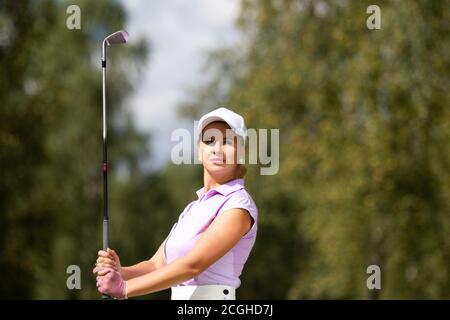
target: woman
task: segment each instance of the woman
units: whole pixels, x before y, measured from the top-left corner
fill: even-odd
[[[245,145],[246,131],[244,120],[241,116],[225,108],[218,108],[199,119],[197,141],[199,148],[199,159],[203,165],[204,175],[204,187],[197,191],[198,199],[187,205],[167,237],[152,258],[128,267],[122,267],[118,256],[113,250],[99,251],[94,271],[97,275],[97,286],[99,291],[114,298],[123,299],[172,288],[172,299],[235,299],[235,291],[240,285],[239,277],[256,239],[257,227],[257,209],[253,200],[244,188],[245,167],[242,163]]]

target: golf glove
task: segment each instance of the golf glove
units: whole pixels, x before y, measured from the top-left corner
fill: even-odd
[[[108,272],[103,276],[97,276],[96,281],[97,279],[97,285],[98,291],[109,296],[120,300],[127,299],[127,294],[126,281],[124,281],[120,273],[113,269],[107,268]]]

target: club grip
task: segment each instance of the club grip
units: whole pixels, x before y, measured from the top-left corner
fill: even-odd
[[[103,250],[107,250],[109,246],[109,221],[107,220],[103,220]]]
[[[103,250],[107,251],[109,244],[109,221],[105,219],[104,221],[103,219]],[[102,294],[101,299],[103,300],[107,300],[111,299],[108,295],[104,294]]]

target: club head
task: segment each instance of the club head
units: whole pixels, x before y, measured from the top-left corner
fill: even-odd
[[[104,42],[109,46],[116,44],[123,44],[127,42],[129,37],[128,33],[126,31],[122,30],[115,32],[104,39]]]

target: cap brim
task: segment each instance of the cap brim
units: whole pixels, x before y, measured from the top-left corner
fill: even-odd
[[[226,123],[231,127],[229,123],[224,119],[222,117],[216,116],[212,116],[202,121],[204,122],[200,123],[200,131],[204,131],[202,130],[208,125],[214,122],[218,121],[222,121]]]
[[[199,124],[198,132],[197,141],[200,141],[204,128],[210,124],[217,121],[221,121],[227,123],[231,130],[236,133],[234,128],[223,118],[218,116],[212,116],[205,119],[200,123]]]

